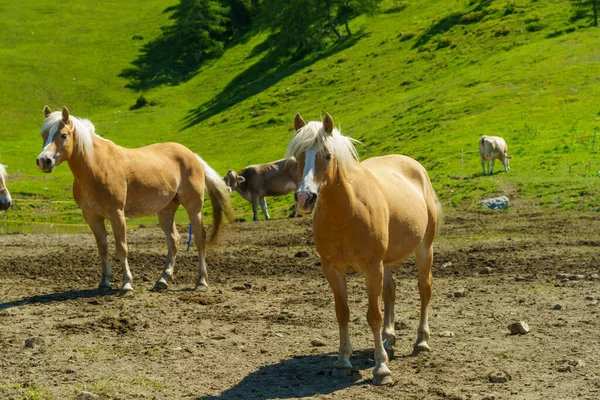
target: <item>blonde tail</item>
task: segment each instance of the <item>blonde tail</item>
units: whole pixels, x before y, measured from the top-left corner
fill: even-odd
[[[213,231],[207,243],[213,243],[216,239],[223,223],[223,213],[230,222],[234,222],[234,215],[230,200],[230,196],[224,181],[219,174],[204,161],[198,154],[197,156],[203,167],[205,176],[205,182],[209,197],[211,201],[213,212]]]

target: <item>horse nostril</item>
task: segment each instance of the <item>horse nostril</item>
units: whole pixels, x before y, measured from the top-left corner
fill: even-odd
[[[51,166],[51,162],[53,161],[49,158],[45,158],[44,160],[44,164],[47,166]]]
[[[294,192],[294,198],[295,202],[298,202],[298,193],[296,192]]]
[[[315,193],[310,193],[309,196],[307,203],[310,204],[314,204],[316,202],[318,195]]]

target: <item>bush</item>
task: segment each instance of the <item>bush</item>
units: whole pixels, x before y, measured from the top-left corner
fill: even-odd
[[[529,32],[536,32],[542,30],[544,26],[540,23],[538,22],[534,22],[527,25],[526,25],[525,29]]]
[[[510,33],[510,29],[506,27],[501,27],[503,28],[500,28],[495,31],[495,35],[496,37],[501,36],[506,36]]]
[[[451,46],[452,44],[452,38],[445,36],[447,37],[441,37],[437,39],[437,49],[439,49]]]
[[[399,36],[401,42],[409,40],[415,36],[415,33],[411,32],[402,32]]]
[[[462,24],[469,24],[473,23],[478,22],[484,18],[485,14],[483,11],[475,11],[477,12],[472,12],[464,15],[461,17],[459,22]]]

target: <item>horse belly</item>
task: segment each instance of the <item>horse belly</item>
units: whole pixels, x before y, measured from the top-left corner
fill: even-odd
[[[176,196],[176,192],[171,190],[164,190],[158,191],[154,190],[150,191],[145,191],[141,190],[128,192],[128,196],[125,205],[125,215],[128,217],[140,217],[153,215],[164,209]]]

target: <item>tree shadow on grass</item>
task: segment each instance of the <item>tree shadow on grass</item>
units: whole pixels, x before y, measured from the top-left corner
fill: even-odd
[[[272,399],[281,399],[311,397],[317,394],[329,394],[354,385],[371,385],[371,375],[365,380],[355,371],[351,376],[339,378],[333,377],[331,374],[334,363],[338,356],[336,352],[324,354],[294,357],[275,364],[263,366],[256,371],[249,374],[233,387],[224,391],[220,395],[196,397],[196,400]],[[365,349],[353,353],[351,360],[354,367],[360,369],[374,368],[373,349]]]
[[[92,290],[77,290],[41,295],[37,295],[24,298],[20,300],[11,301],[0,303],[0,310],[3,310],[33,304],[61,302],[72,300],[81,299],[99,298],[100,297],[111,296],[118,291],[94,289]]]
[[[435,36],[449,30],[460,23],[462,17],[470,13],[484,10],[493,3],[493,0],[479,0],[474,8],[467,10],[464,12],[454,13],[445,17],[434,23],[418,38],[412,48],[418,48],[426,44]]]
[[[278,82],[304,68],[322,59],[326,58],[351,47],[361,39],[367,36],[364,32],[360,32],[317,55],[302,60],[281,65],[280,61],[284,53],[276,49],[269,50],[269,44],[264,42],[255,47],[251,54],[259,54],[268,51],[262,59],[236,77],[217,95],[212,99],[189,111],[187,116],[183,119],[184,126],[182,130],[193,126],[209,118],[246,99],[264,91]]]

